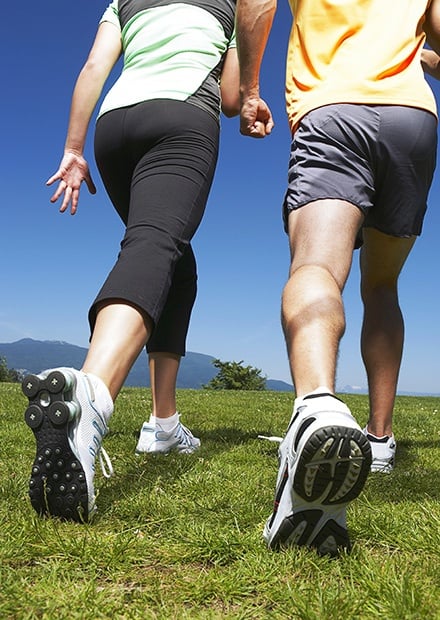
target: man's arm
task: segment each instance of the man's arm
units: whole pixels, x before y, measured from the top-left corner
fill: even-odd
[[[432,0],[426,13],[426,18],[424,26],[429,46],[440,55],[440,0]]]
[[[437,53],[432,50],[427,49],[423,48],[421,52],[421,62],[424,72],[437,79],[440,79],[440,57]]]
[[[260,138],[269,135],[274,125],[271,112],[265,101],[261,99],[259,91],[259,80],[261,64],[275,13],[277,4],[276,0],[238,0],[236,18],[237,43],[240,68],[240,98],[241,102],[240,123],[240,130],[243,135]]]

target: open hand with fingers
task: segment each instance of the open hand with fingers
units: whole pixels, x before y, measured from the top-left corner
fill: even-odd
[[[72,215],[76,214],[79,198],[80,188],[83,181],[85,182],[91,195],[96,193],[96,188],[90,174],[89,167],[87,161],[81,156],[71,152],[65,152],[58,171],[47,180],[46,185],[50,186],[57,181],[59,181],[58,187],[50,200],[54,204],[62,195],[63,197],[60,212],[65,212],[69,207]]]

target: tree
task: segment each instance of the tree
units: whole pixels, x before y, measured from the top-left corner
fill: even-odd
[[[266,390],[266,378],[261,376],[261,370],[250,366],[243,366],[243,360],[239,362],[223,362],[216,358],[212,363],[219,370],[217,374],[208,384],[203,386],[205,388],[219,390]]]
[[[0,382],[7,382],[10,380],[9,377],[9,369],[8,369],[6,360],[4,357],[0,357]]]
[[[19,382],[22,378],[22,374],[14,369],[10,369],[8,368],[6,359],[4,357],[0,357],[0,382]]]
[[[22,381],[24,377],[24,373],[21,371],[17,370],[13,368],[14,369],[9,369],[9,381],[12,382],[20,382]]]

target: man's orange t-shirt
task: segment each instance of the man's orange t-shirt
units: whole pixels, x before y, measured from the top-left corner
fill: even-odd
[[[351,103],[385,105],[389,104],[421,108],[436,114],[436,103],[432,92],[424,77],[420,59],[420,53],[425,41],[425,34],[423,30],[424,16],[430,0],[322,0],[290,0],[294,20],[289,42],[286,71],[286,99],[289,124],[293,130],[301,118],[315,108],[334,103]]]

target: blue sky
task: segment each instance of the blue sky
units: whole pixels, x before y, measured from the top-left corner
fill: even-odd
[[[1,134],[2,138],[0,250],[3,258],[0,274],[0,342],[11,342],[26,337],[44,340],[61,340],[87,347],[88,338],[87,309],[116,258],[123,229],[107,198],[94,165],[91,134],[86,152],[98,193],[91,197],[84,186],[77,215],[59,214],[57,207],[50,204],[51,189],[45,187],[45,181],[56,170],[62,154],[72,87],[93,39],[98,20],[107,1],[77,0],[70,2],[46,0],[30,13],[23,3],[8,3],[1,29],[4,64]],[[291,381],[280,324],[280,295],[286,279],[289,262],[287,239],[281,224],[281,205],[284,193],[290,140],[284,109],[284,60],[291,15],[286,0],[280,0],[262,71],[262,95],[270,104],[277,124],[272,135],[261,142],[240,136],[237,119],[222,118],[222,137],[219,163],[205,218],[194,240],[199,272],[199,291],[188,339],[188,350],[212,355],[226,361],[241,361],[260,368],[267,377]],[[440,393],[439,275],[440,168],[432,187],[423,235],[418,241],[402,275],[400,285],[401,302],[406,322],[406,342],[399,391]],[[340,350],[337,385],[367,386],[359,351],[359,335],[362,310],[359,298],[358,257],[356,253],[345,293],[347,328]],[[432,86],[440,102],[440,84]]]

